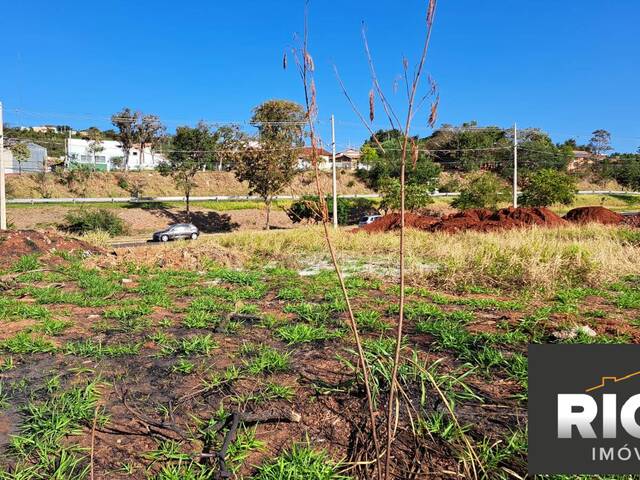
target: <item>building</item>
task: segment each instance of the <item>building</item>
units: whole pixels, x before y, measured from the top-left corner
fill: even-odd
[[[104,140],[99,143],[99,147],[95,152],[92,152],[92,142],[85,139],[78,139],[70,138],[66,140],[67,144],[67,158],[66,165],[72,167],[75,165],[85,165],[93,167],[99,171],[108,171],[120,169],[124,169],[125,154],[121,146],[120,142],[112,140]],[[129,153],[129,169],[134,170],[150,170],[154,169],[162,162],[166,160],[161,154],[153,153],[148,146],[142,152],[139,146],[134,146]]]
[[[312,147],[303,147],[298,153],[298,170],[307,170],[311,168]],[[320,170],[329,170],[332,168],[331,165],[332,154],[329,152],[321,148],[317,148],[318,162],[318,166]]]
[[[349,149],[336,154],[336,168],[340,170],[354,170],[364,167],[360,165],[361,151],[354,149]],[[332,154],[322,148],[318,148],[318,166],[320,170],[332,170]],[[299,152],[298,167],[301,170],[306,170],[311,168],[311,147],[306,147]]]
[[[360,161],[362,154],[359,150],[350,148],[341,152],[336,155],[336,160],[337,168],[348,170],[355,170],[360,168]]]
[[[30,154],[29,158],[21,162],[15,160],[8,144],[3,150],[3,157],[5,168],[5,173],[9,174],[14,173],[31,173],[44,172],[49,170],[47,163],[47,149],[41,146],[31,142],[27,143]]]

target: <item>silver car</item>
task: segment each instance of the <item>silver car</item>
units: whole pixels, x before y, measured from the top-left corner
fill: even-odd
[[[190,239],[194,240],[198,238],[199,234],[198,228],[194,225],[189,223],[190,224],[175,224],[170,226],[164,230],[153,233],[153,241],[166,242],[170,240],[181,239]]]
[[[379,215],[367,215],[360,218],[358,225],[361,227],[365,226],[374,222],[383,216]]]

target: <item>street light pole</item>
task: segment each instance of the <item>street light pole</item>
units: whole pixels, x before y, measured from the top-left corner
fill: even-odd
[[[513,176],[513,207],[516,208],[518,207],[518,155],[517,142],[518,144],[517,135],[517,126],[514,122],[513,133],[513,155],[514,159]]]
[[[2,102],[0,102],[0,230],[7,230],[6,201],[5,174],[4,155],[4,147],[3,124],[3,111]]]
[[[337,202],[337,184],[336,161],[336,153],[335,130],[335,125],[334,116],[332,113],[331,119],[332,141],[332,179],[333,201],[333,225],[336,230],[338,227],[338,218],[337,211],[338,213]]]

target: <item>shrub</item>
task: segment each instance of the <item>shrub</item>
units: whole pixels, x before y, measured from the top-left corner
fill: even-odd
[[[541,169],[531,174],[525,179],[524,186],[522,190],[521,203],[526,206],[539,207],[547,206],[558,203],[565,205],[569,205],[573,202],[577,192],[575,179],[567,174],[553,169]]]
[[[433,202],[430,194],[432,190],[430,186],[417,183],[408,183],[405,187],[405,209],[412,211],[418,210]],[[379,191],[383,198],[381,208],[386,211],[400,209],[400,181],[396,179],[388,178],[380,181]]]
[[[376,211],[371,200],[364,198],[356,198],[352,199],[342,198],[338,198],[337,209],[338,223],[344,225],[355,224],[364,215],[373,213]],[[305,196],[292,204],[290,208],[285,211],[294,224],[305,220],[309,222],[316,223],[322,221],[322,215],[320,205],[317,196]],[[326,198],[329,217],[332,217],[333,207],[333,201],[331,197]]]
[[[107,233],[111,236],[121,235],[126,233],[127,229],[123,220],[119,218],[116,214],[106,209],[81,209],[68,212],[65,217],[66,225],[63,227],[68,231],[83,234],[88,232],[103,231]]]
[[[468,184],[460,190],[460,195],[452,202],[452,206],[459,209],[482,208],[496,209],[499,202],[508,200],[508,194],[505,190],[504,182],[496,175],[490,172],[478,172],[470,176]]]

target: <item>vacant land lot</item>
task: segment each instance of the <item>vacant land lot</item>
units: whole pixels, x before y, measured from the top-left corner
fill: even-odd
[[[343,298],[328,264],[320,228],[311,227],[281,232],[239,232],[202,241],[123,250],[116,255],[58,251],[41,255],[37,251],[4,263],[0,313],[0,478],[15,478],[194,479],[216,478],[221,469],[236,478],[278,479],[293,471],[301,478],[367,478],[365,459],[371,459],[365,402]],[[532,342],[638,342],[640,336],[640,236],[637,230],[599,226],[571,227],[560,229],[532,229],[493,233],[438,234],[413,231],[408,234],[409,295],[400,382],[403,405],[394,454],[397,478],[521,478],[526,476],[527,420],[527,343]],[[397,233],[371,235],[337,232],[335,238],[372,370],[376,404],[385,405],[397,314]]]

